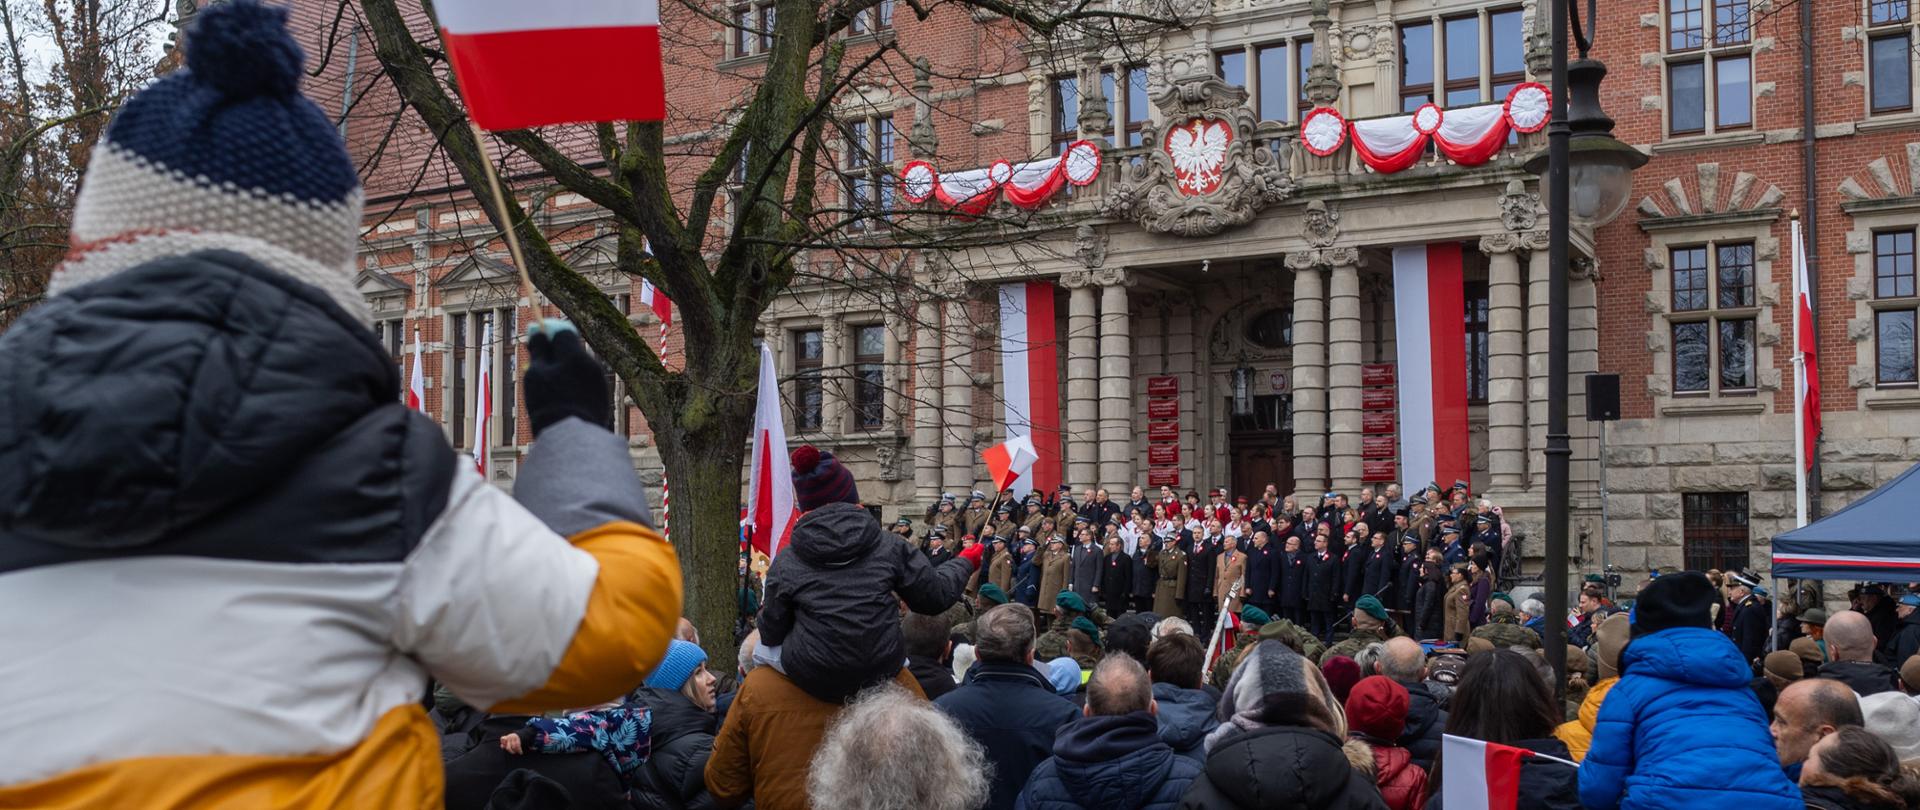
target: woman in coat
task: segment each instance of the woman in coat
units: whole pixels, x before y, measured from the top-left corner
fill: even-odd
[[[716,728],[714,676],[702,663],[689,667],[682,658],[698,657],[704,663],[705,656],[696,645],[677,640],[672,643],[667,660],[647,679],[643,688],[634,695],[635,701],[646,706],[651,714],[651,750],[647,761],[635,774],[632,796],[635,806],[660,810],[695,810],[714,807],[704,782],[704,770],[712,749]]]
[[[1051,604],[1053,599],[1061,592],[1067,589],[1070,570],[1070,556],[1066,549],[1065,539],[1057,534],[1042,536],[1041,541],[1045,543],[1045,551],[1042,553],[1039,566],[1041,571],[1037,596],[1037,604]]]
[[[1562,760],[1570,758],[1566,746],[1552,735],[1561,713],[1551,689],[1528,657],[1510,649],[1501,648],[1469,656],[1451,699],[1445,733],[1519,748]],[[1515,810],[1582,810],[1577,771],[1564,763],[1533,756],[1521,761]],[[1443,810],[1444,752],[1427,772],[1430,797],[1425,810]]]
[[[1477,628],[1486,623],[1490,608],[1492,588],[1488,557],[1482,554],[1474,557],[1469,563],[1470,589],[1468,605],[1468,622],[1471,628]]]
[[[1436,552],[1430,550],[1426,560],[1420,563],[1420,575],[1415,607],[1415,636],[1419,639],[1443,639],[1446,635],[1445,625],[1446,611],[1447,573]]]
[[[1470,597],[1466,569],[1460,565],[1449,569],[1448,578],[1449,587],[1444,596],[1444,620],[1442,630],[1442,639],[1450,643],[1459,643],[1471,633],[1472,627],[1470,623],[1468,610]]]
[[[1102,564],[1098,597],[1109,615],[1116,617],[1126,612],[1131,591],[1133,567],[1131,558],[1127,555],[1117,537],[1111,537],[1107,540],[1106,551]]]

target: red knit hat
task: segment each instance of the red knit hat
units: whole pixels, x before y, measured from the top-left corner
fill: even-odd
[[[1345,705],[1350,730],[1383,743],[1391,743],[1397,740],[1404,730],[1410,699],[1406,689],[1386,676],[1374,675],[1360,680],[1352,689]]]
[[[1319,665],[1323,675],[1339,701],[1345,703],[1352,688],[1360,678],[1360,671],[1355,659],[1342,655],[1328,658]]]

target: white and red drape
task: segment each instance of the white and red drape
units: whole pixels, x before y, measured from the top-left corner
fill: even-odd
[[[1356,155],[1367,168],[1378,173],[1395,173],[1415,165],[1432,144],[1442,156],[1459,165],[1474,166],[1490,161],[1506,143],[1510,132],[1534,133],[1545,127],[1550,111],[1550,91],[1536,83],[1524,83],[1511,90],[1504,102],[1445,110],[1429,102],[1410,114],[1346,122],[1333,108],[1321,107],[1307,113],[1299,135],[1308,151],[1319,156],[1333,155],[1350,137]]]
[[[932,199],[948,209],[967,217],[978,217],[997,199],[1004,198],[1013,205],[1026,210],[1041,208],[1067,186],[1084,186],[1093,182],[1099,174],[1101,155],[1098,146],[1086,139],[1071,143],[1061,156],[1016,164],[1002,159],[986,167],[947,173],[940,173],[928,161],[916,160],[904,165],[900,175],[903,197],[916,205]]]
[[[1017,476],[1008,487],[1017,497],[1033,490],[1052,494],[1060,483],[1062,475],[1059,362],[1054,285],[1040,280],[1001,285],[999,290],[1000,320],[999,348],[1001,357],[1003,393],[1003,418],[1007,439],[1030,436],[1037,458],[1030,473]]]
[[[434,5],[449,56],[473,122],[486,130],[508,130],[571,122],[664,119],[665,104],[657,0],[568,0],[559,4],[522,0],[442,0]]]
[[[423,367],[422,344],[417,328],[414,333],[413,367],[410,376],[407,398],[407,407],[411,410],[426,413],[425,399],[425,388]]]
[[[471,438],[471,455],[476,468],[483,478],[487,477],[489,470],[489,448],[492,411],[491,376],[494,333],[492,319],[488,318],[484,328],[478,356],[478,371],[474,394],[473,411],[474,415]]]
[[[1465,340],[1465,308],[1461,245],[1455,241],[1396,248],[1393,252],[1393,273],[1402,469],[1402,480],[1415,487],[1431,481],[1443,482],[1469,479],[1467,363]]]
[[[752,548],[773,558],[788,542],[792,528],[799,515],[793,482],[776,368],[771,349],[763,344],[760,354],[760,364],[750,474],[751,481],[745,523],[750,527]]]

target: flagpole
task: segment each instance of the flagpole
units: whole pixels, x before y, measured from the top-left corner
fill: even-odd
[[[1801,328],[1800,296],[1805,292],[1800,288],[1803,282],[1805,257],[1798,209],[1790,213],[1790,226],[1793,254],[1793,320],[1794,350],[1792,357],[1795,384],[1794,391],[1794,414],[1795,526],[1805,526],[1808,522],[1807,461],[1805,457],[1805,392],[1807,388],[1805,356],[1799,337]]]

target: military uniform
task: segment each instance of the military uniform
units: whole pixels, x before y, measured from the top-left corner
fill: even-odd
[[[1012,551],[1002,551],[995,554],[990,566],[987,581],[999,587],[1003,592],[1012,594]]]
[[[1218,689],[1223,689],[1246,649],[1261,640],[1278,639],[1281,631],[1290,631],[1301,643],[1307,660],[1317,660],[1325,650],[1325,646],[1304,628],[1285,619],[1273,619],[1261,627],[1257,633],[1241,633],[1234,648],[1223,653],[1216,663],[1207,682]]]
[[[1176,547],[1164,547],[1149,555],[1148,566],[1156,572],[1153,602],[1153,611],[1163,617],[1183,617],[1181,606],[1186,597],[1186,555]]]
[[[1039,585],[1038,600],[1040,604],[1049,604],[1061,592],[1067,590],[1070,572],[1070,554],[1063,548],[1056,548],[1050,543],[1048,549],[1040,558],[1041,576]]]
[[[1387,639],[1380,633],[1368,630],[1356,630],[1347,638],[1327,649],[1316,661],[1321,663],[1333,657],[1340,656],[1353,657],[1368,645],[1374,643],[1382,643]]]
[[[1542,649],[1542,642],[1538,634],[1533,630],[1523,626],[1516,614],[1500,613],[1492,616],[1487,623],[1472,631],[1472,637],[1485,639],[1500,647],[1517,648]]]

